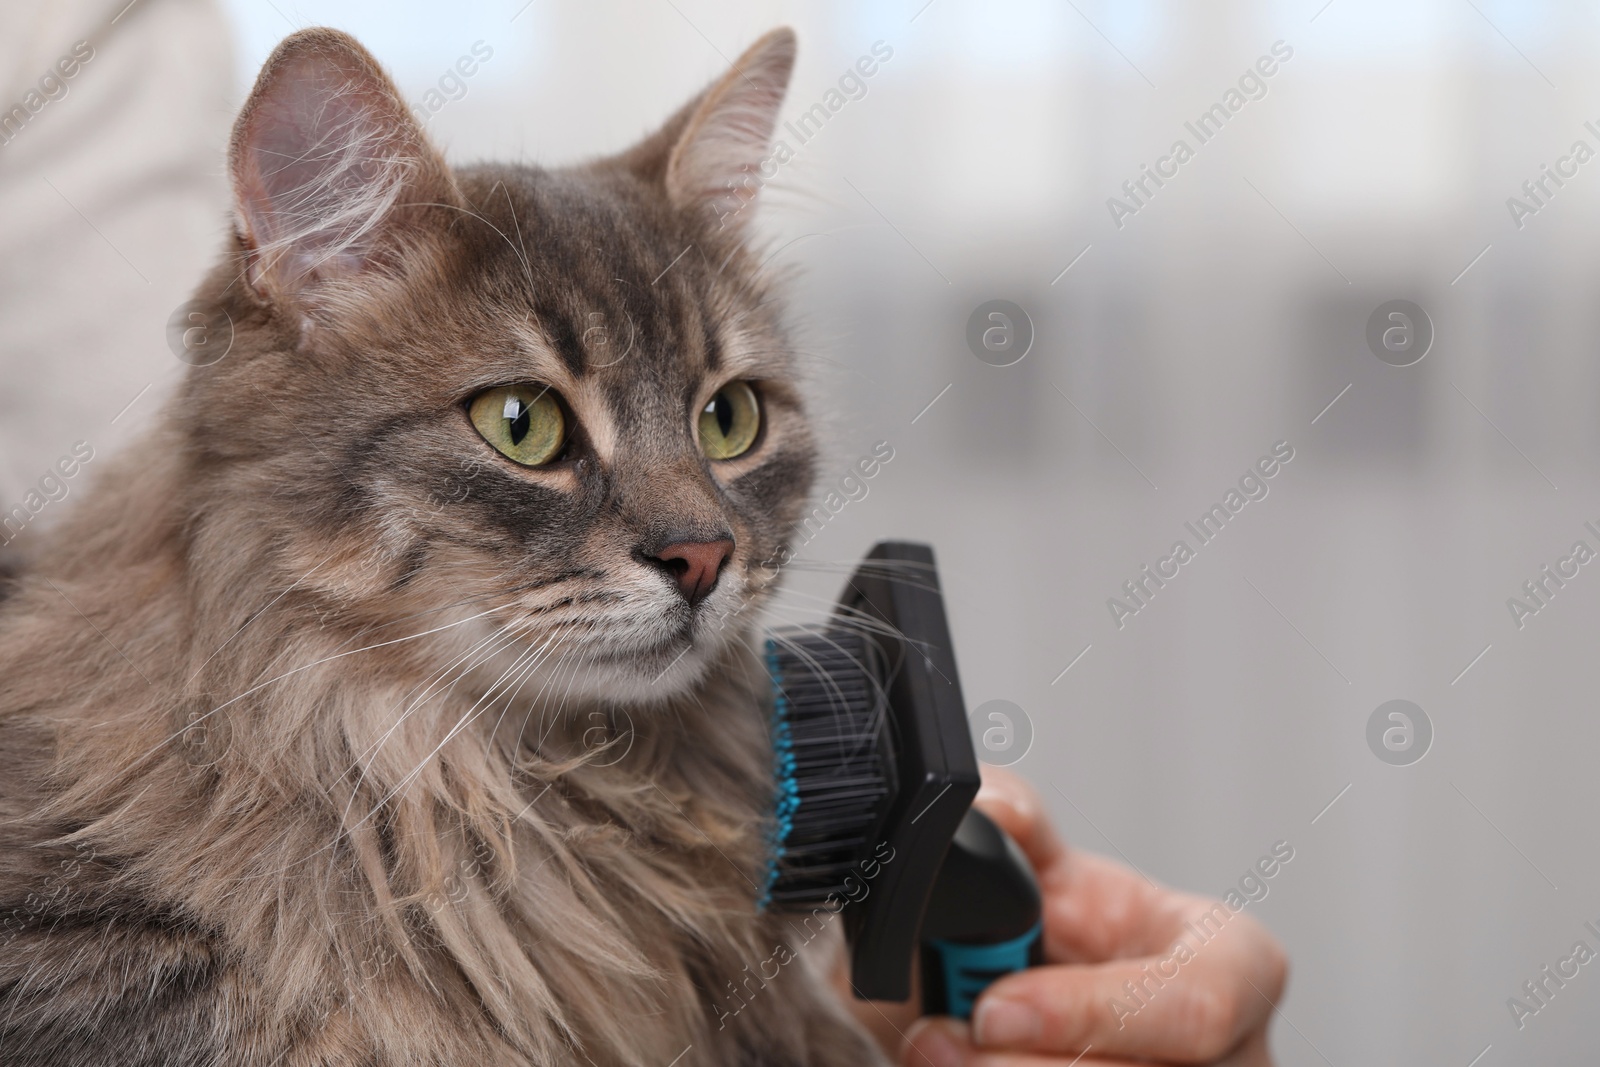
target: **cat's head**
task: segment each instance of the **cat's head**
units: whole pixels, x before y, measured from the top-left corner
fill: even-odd
[[[752,197],[794,60],[791,32],[771,32],[652,136],[620,155],[564,170],[502,164],[452,170],[433,148],[377,62],[348,35],[320,28],[292,35],[269,58],[236,124],[229,157],[237,212],[234,248],[199,297],[232,320],[233,348],[220,362],[191,369],[178,408],[202,507],[193,524],[201,553],[270,554],[267,579],[369,629],[377,619],[410,619],[405,634],[440,630],[419,644],[441,656],[496,641],[558,685],[631,701],[682,692],[748,623],[776,579],[774,566],[812,483],[813,446],[777,306],[745,241]]]

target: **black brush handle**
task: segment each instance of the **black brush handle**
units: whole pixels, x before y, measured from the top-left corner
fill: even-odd
[[[1042,897],[1030,864],[1016,843],[989,818],[976,809],[969,809],[957,830],[932,891],[921,931],[921,966],[924,1013],[969,1018],[976,998],[998,978],[1042,962]]]
[[[884,862],[867,898],[844,912],[852,947],[852,980],[858,998],[904,1002],[911,994],[914,961],[927,900],[952,836],[979,789],[980,779],[932,550],[926,545],[904,542],[877,543],[848,584],[837,611],[842,620],[871,620],[881,625],[869,627],[882,647],[889,712],[883,728],[895,755],[896,799],[877,838],[892,851],[893,860]]]

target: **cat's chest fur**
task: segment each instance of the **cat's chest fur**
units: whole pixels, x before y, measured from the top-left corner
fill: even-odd
[[[440,1065],[619,1064],[870,1063],[876,1054],[847,1020],[819,975],[839,930],[833,915],[775,917],[756,910],[766,848],[767,748],[760,708],[750,706],[747,679],[706,685],[697,700],[652,719],[637,710],[596,738],[597,720],[584,711],[544,725],[541,750],[488,744],[480,731],[463,731],[436,751],[428,773],[402,788],[373,774],[318,795],[268,792],[215,771],[239,772],[237,746],[251,744],[250,716],[285,713],[265,698],[209,738],[227,751],[176,750],[151,771],[140,798],[128,793],[90,825],[17,819],[0,845],[6,912],[0,998],[9,1015],[0,1030],[21,1064]],[[4,798],[6,814],[51,806],[14,793]],[[95,1034],[58,1026],[64,1019],[102,1019]],[[369,690],[354,699],[392,704],[393,693]],[[501,803],[506,790],[526,799],[514,810]],[[162,1019],[158,1049],[149,1033],[152,1016]]]

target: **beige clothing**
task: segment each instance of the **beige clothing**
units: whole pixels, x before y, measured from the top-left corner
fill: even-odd
[[[39,486],[81,440],[99,457],[112,453],[149,418],[183,366],[167,346],[166,323],[222,247],[228,211],[223,150],[235,98],[228,26],[211,0],[37,0],[0,0],[0,185],[0,514],[45,497],[29,528],[48,523],[54,506]],[[70,478],[45,483],[55,496],[70,492],[96,467],[92,460]]]

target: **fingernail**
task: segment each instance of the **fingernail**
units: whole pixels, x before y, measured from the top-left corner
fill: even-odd
[[[930,1019],[918,1020],[907,1035],[907,1043],[920,1054],[916,1062],[926,1061],[937,1067],[962,1067],[965,1061],[964,1054],[951,1038],[942,1025]]]
[[[980,1001],[974,1016],[974,1035],[977,1044],[994,1047],[1014,1047],[1031,1045],[1038,1037],[1043,1026],[1038,1014],[1031,1006],[1015,1001],[990,996]]]

